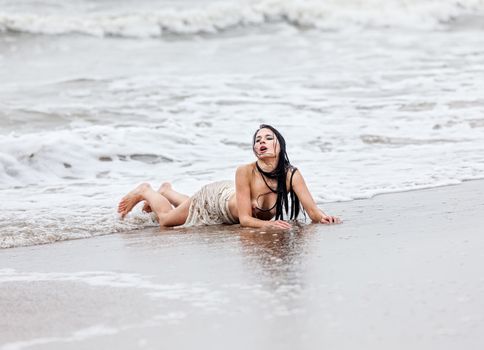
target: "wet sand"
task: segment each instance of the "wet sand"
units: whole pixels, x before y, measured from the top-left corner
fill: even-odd
[[[30,247],[0,250],[0,349],[81,349],[104,348],[133,349],[226,349],[458,349],[482,349],[484,342],[484,181],[473,181],[457,185],[427,190],[381,195],[369,200],[327,204],[324,208],[328,213],[341,216],[346,222],[338,226],[306,225],[287,232],[273,232],[224,226],[160,231],[154,229]]]

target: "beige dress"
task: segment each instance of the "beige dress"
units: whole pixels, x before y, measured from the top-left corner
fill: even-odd
[[[219,181],[204,186],[196,193],[193,195],[187,219],[183,227],[207,225],[226,224],[235,224],[239,221],[233,217],[229,209],[229,200],[231,195],[235,193],[235,186],[233,181]]]

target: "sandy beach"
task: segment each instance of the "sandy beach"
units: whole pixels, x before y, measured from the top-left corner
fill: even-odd
[[[337,226],[305,225],[288,232],[269,232],[225,226],[163,231],[152,229],[30,247],[0,250],[0,349],[81,349],[104,348],[133,349],[203,349],[207,348],[260,349],[481,349],[484,344],[484,234],[484,181],[471,181],[457,185],[424,190],[381,195],[372,199],[326,204],[325,210],[344,219],[344,224]]]

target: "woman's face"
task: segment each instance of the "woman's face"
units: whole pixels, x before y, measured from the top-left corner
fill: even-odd
[[[277,138],[275,134],[270,129],[266,128],[261,128],[257,133],[255,138],[254,149],[256,154],[259,159],[275,157],[280,154],[280,146]]]

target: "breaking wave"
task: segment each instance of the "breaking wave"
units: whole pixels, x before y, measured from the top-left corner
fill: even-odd
[[[441,29],[456,21],[462,16],[474,15],[479,16],[484,12],[484,0],[433,1],[399,0],[388,1],[376,0],[364,1],[354,0],[338,1],[334,0],[323,1],[266,0],[255,2],[244,2],[228,4],[218,3],[191,9],[179,9],[175,8],[140,12],[134,9],[128,12],[64,14],[12,13],[0,12],[0,31],[48,35],[82,34],[100,37],[155,38],[167,35],[185,35],[214,34],[235,28],[257,26],[278,23],[283,23],[291,26],[327,30],[341,30],[359,28],[403,28],[424,30]]]

